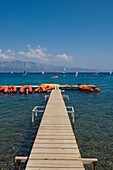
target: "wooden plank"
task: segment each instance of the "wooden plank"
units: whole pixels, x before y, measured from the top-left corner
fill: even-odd
[[[54,117],[56,116],[52,116],[50,117],[47,116],[43,118],[42,121],[49,120],[47,121],[52,121],[50,120],[54,121],[58,121],[62,122],[63,121],[70,122],[70,120],[69,120],[67,116],[66,118],[66,116],[61,119],[61,117],[59,116]]]
[[[41,143],[43,144],[38,143],[34,143],[33,147],[36,148],[34,147],[39,148],[62,148],[60,149],[68,148],[66,149],[70,148],[68,149],[74,148],[72,149],[77,148],[78,148],[77,144],[67,144],[63,143],[62,145],[62,143],[58,144],[54,143],[55,144],[49,143],[48,144],[46,143],[47,144],[43,143],[45,144]]]
[[[65,120],[63,119],[69,116],[66,114],[61,113],[63,112],[59,113],[59,110],[58,113],[55,113],[50,115],[50,110],[49,113],[46,114],[46,116],[43,116],[43,119],[47,117],[50,118],[57,118],[57,117],[62,119]],[[54,109],[54,108],[53,107],[53,109]],[[51,113],[52,113],[52,112],[51,111]]]
[[[36,153],[39,154],[39,153],[43,154],[41,153],[46,154],[78,154],[79,156],[79,152],[78,148],[72,149],[74,148],[70,149],[64,148],[63,149],[59,148],[48,148],[50,149],[46,148],[48,149],[42,148],[38,148],[38,149],[33,147],[31,153]]]
[[[51,167],[55,168],[53,167],[60,168],[69,167],[69,168],[73,167],[74,168],[83,167],[83,164],[82,166],[81,161],[77,160],[65,160],[67,161],[63,160],[32,160],[30,159],[27,165],[29,167]]]
[[[64,168],[55,168],[51,167],[53,168],[49,167],[50,168],[46,167],[27,167],[26,170],[74,170],[76,169],[71,167],[70,169],[69,167],[67,168],[68,167]],[[77,167],[76,170],[84,170],[84,168],[82,167]]]
[[[49,124],[54,125],[59,125],[57,124],[62,125],[69,126],[70,124],[70,122],[69,121],[65,121],[51,120],[45,120],[47,121],[42,121],[42,126],[44,123],[44,125],[48,124],[51,125]]]
[[[78,157],[78,153],[76,154],[36,154],[32,153],[32,156],[31,154],[30,159],[35,160],[41,159],[43,160],[47,159],[46,160],[50,159],[49,160],[53,159],[51,160],[73,160],[80,159],[80,154]]]
[[[58,131],[60,130],[67,131],[67,130],[70,131],[68,130],[72,131],[72,128],[69,126],[58,126],[54,125],[56,126],[40,126],[40,130],[57,130]]]
[[[66,116],[61,119],[61,117],[59,116],[55,116],[57,117],[53,116],[49,117],[51,116],[47,117],[49,116],[45,117],[41,120],[43,121],[48,120],[52,121],[51,120],[55,121],[59,121],[61,122],[64,121],[69,122],[71,121],[67,118],[69,117],[66,117]]]
[[[44,137],[42,136],[48,136],[52,137],[53,135],[53,137],[57,136],[61,136],[61,140],[62,138],[62,136],[69,136],[70,139],[70,141],[72,136],[74,140],[75,138],[72,133],[73,132],[67,132],[67,134],[65,130],[65,132],[55,131],[40,131],[38,134],[38,136]],[[57,138],[60,139],[60,137]],[[65,139],[65,138],[64,137],[64,139]]]
[[[64,140],[71,140],[76,138],[73,136],[71,136],[71,139],[69,135],[65,136],[58,136],[46,135],[48,136],[44,135],[44,136],[39,135],[35,137],[38,139],[44,139],[42,140],[48,139],[53,140],[51,139]]]
[[[64,140],[52,139],[48,139],[42,140],[44,139],[39,139],[34,141],[36,142],[34,143],[42,143],[49,144],[47,143],[56,144],[63,144],[67,143],[70,144],[74,144],[72,143],[76,144],[76,141],[71,139],[72,140]]]
[[[53,119],[54,120],[66,121],[70,122],[70,120],[68,120],[68,116],[66,115],[60,115],[59,117],[58,113],[54,115],[49,116],[51,115],[48,114],[42,118],[43,121],[47,120],[45,119],[49,120]]]
[[[54,136],[52,137],[57,136],[61,136],[65,137],[69,136],[70,140],[71,138],[75,139],[75,137],[71,131],[68,132],[64,131],[46,131],[48,130],[44,131],[44,130],[37,133],[39,134],[35,137],[38,138],[38,136],[48,136],[46,135],[50,136]]]
[[[40,127],[49,127],[47,126],[52,127],[70,127],[70,124],[69,124],[66,126],[61,124],[57,124],[53,125],[49,124],[50,125],[41,124]],[[71,129],[72,129],[72,128],[71,127]]]
[[[49,124],[53,125],[57,125],[59,123],[61,125],[65,125],[65,126],[69,125],[69,122],[66,122],[68,123],[61,121],[63,122],[59,121],[61,122],[55,121],[45,121],[44,124],[47,125],[51,125]],[[43,125],[43,122],[42,123]]]
[[[57,133],[69,133],[73,134],[73,130],[71,128],[65,129],[63,127],[59,128],[61,127],[57,128],[57,127],[48,128],[48,126],[46,130],[46,128],[41,128],[40,126],[38,133],[42,132],[43,133],[47,132],[52,133],[52,132]]]

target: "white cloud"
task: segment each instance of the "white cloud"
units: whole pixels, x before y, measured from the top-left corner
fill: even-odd
[[[21,51],[20,50],[19,55],[21,55],[21,56],[30,58],[34,59],[38,59],[42,61],[48,61],[49,60],[48,56],[49,58],[50,54],[47,54],[46,51],[47,51],[46,48],[39,46],[35,49],[31,48],[31,45],[27,45],[28,49],[28,51],[27,52]]]
[[[67,62],[72,61],[72,57],[64,53],[62,54],[58,54],[56,57],[61,60],[63,60]]]
[[[4,53],[2,53],[2,49],[0,49],[0,59],[14,59],[15,58],[15,54],[13,50],[9,49]]]

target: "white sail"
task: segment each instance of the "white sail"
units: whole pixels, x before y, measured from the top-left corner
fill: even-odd
[[[66,72],[66,68],[64,66],[64,72]]]
[[[42,75],[44,75],[44,71],[42,71]]]
[[[112,72],[112,71],[110,71],[109,73],[111,76]]]
[[[76,72],[75,76],[77,77],[78,76],[78,72]]]

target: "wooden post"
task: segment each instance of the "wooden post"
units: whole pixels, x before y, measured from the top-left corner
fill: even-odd
[[[21,163],[25,163],[28,158],[29,157],[17,156],[15,158],[15,162],[19,163],[18,164],[18,170],[20,170],[20,167]]]
[[[93,165],[93,170],[96,170],[97,161],[96,163],[94,160]]]
[[[21,160],[17,160],[18,166],[18,170],[20,170],[20,168]]]

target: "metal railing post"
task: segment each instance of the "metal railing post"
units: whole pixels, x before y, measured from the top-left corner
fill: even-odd
[[[34,117],[34,111],[32,111],[32,123],[34,123],[34,119],[35,115]]]
[[[42,112],[40,113],[44,112],[44,110],[45,106],[35,106],[33,110],[32,111],[32,123],[36,122],[35,121],[35,117],[37,117],[39,112]],[[42,109],[43,107],[43,111]]]

